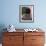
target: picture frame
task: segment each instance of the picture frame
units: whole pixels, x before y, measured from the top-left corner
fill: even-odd
[[[29,23],[30,21],[30,23],[33,22],[34,22],[34,5],[19,5],[19,22],[23,22],[21,23],[25,22],[23,23]]]

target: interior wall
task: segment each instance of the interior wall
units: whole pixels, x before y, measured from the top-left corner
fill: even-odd
[[[22,1],[16,0],[0,0],[0,25],[3,24],[6,26],[10,24],[12,24],[17,28],[26,28],[37,27],[41,27],[46,28],[46,7],[45,3],[46,5],[46,0],[42,1],[43,0],[20,0]],[[19,5],[34,5],[34,22],[32,23],[23,23],[19,22]]]

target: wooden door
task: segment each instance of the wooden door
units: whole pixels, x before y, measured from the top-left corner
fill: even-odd
[[[3,37],[3,46],[23,46],[23,33],[15,33],[13,34],[17,34],[15,35],[11,35],[14,33],[11,33],[12,34],[8,34]]]
[[[32,36],[32,46],[44,46],[44,36],[40,35],[42,36],[39,36],[35,35],[37,36]]]
[[[44,39],[44,33],[40,32],[25,32],[24,35],[24,46],[44,46],[45,41],[44,43],[45,40]]]

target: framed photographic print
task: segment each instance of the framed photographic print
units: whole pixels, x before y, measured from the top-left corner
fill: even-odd
[[[26,22],[26,23],[30,22],[34,22],[34,5],[19,5],[19,21],[22,22]]]

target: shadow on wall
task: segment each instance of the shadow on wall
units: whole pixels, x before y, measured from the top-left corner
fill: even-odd
[[[2,38],[3,34],[1,34],[7,30],[5,30],[3,29],[7,27],[3,24],[0,24],[0,43],[2,43]]]

